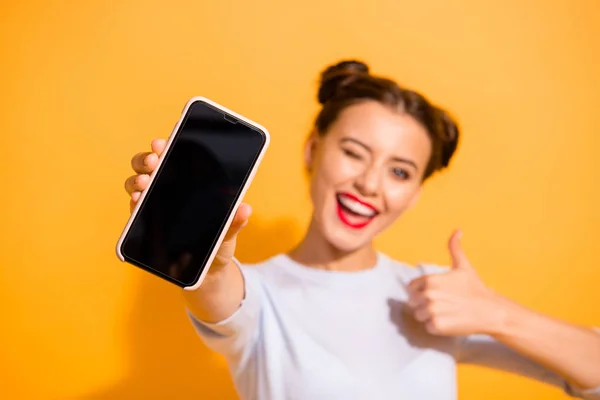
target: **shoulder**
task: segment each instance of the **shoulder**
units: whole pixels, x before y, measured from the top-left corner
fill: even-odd
[[[420,262],[413,265],[407,262],[394,259],[384,254],[381,254],[382,258],[386,260],[394,274],[402,278],[406,283],[414,279],[422,276],[445,273],[449,271],[449,267],[444,265],[428,262]]]

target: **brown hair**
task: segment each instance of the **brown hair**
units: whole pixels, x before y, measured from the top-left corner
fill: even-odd
[[[457,124],[446,111],[432,104],[422,95],[412,90],[401,87],[395,82],[386,78],[370,74],[368,66],[362,62],[353,60],[340,62],[327,68],[322,72],[320,86],[318,93],[318,101],[323,105],[315,121],[315,126],[320,135],[325,135],[329,127],[346,107],[364,100],[374,100],[410,115],[423,125],[428,133],[432,144],[432,154],[424,174],[423,181],[435,172],[447,167],[457,147],[459,132]]]

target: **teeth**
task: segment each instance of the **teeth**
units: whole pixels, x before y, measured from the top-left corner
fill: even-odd
[[[374,210],[356,201],[342,195],[337,198],[343,206],[347,208],[351,211],[361,216],[368,217],[373,217],[376,213]]]

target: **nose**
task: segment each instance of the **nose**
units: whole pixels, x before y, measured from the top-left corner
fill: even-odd
[[[380,189],[381,183],[381,174],[379,170],[376,165],[371,165],[364,170],[360,176],[358,176],[355,182],[355,186],[360,193],[364,196],[372,197],[377,195]]]

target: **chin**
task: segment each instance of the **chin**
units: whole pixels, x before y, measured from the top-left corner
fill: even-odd
[[[329,244],[331,246],[340,252],[345,253],[351,253],[363,247],[371,241],[361,238],[351,237],[338,231],[334,229],[325,229],[323,233],[326,240]]]
[[[321,232],[326,241],[333,247],[339,251],[345,253],[350,253],[358,250],[370,244],[378,232],[377,231],[375,224],[359,228],[348,226],[342,222],[333,218],[323,218],[321,225]],[[379,221],[371,221],[375,222]]]

